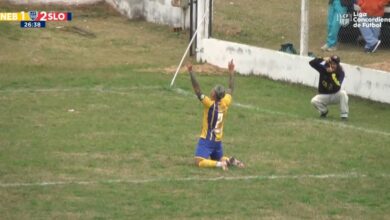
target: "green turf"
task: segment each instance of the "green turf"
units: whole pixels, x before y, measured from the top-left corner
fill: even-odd
[[[21,30],[14,24],[0,23],[0,43],[3,47],[0,51],[0,196],[0,219],[248,219],[389,219],[390,197],[389,191],[390,158],[390,106],[353,97],[350,100],[350,120],[346,123],[340,122],[337,107],[332,107],[328,119],[319,121],[317,113],[310,104],[310,98],[316,94],[315,89],[273,81],[255,76],[237,76],[234,105],[230,108],[224,131],[224,144],[226,153],[242,159],[247,165],[246,169],[231,169],[227,172],[217,169],[199,169],[192,165],[193,153],[200,131],[202,106],[192,93],[189,77],[180,73],[173,89],[168,87],[173,75],[165,73],[164,69],[177,65],[186,44],[187,36],[174,33],[166,27],[125,20],[109,12],[104,19],[98,16],[84,20],[76,19],[66,27],[78,26],[96,34],[96,38],[86,38],[71,32],[64,32],[52,25],[43,30]],[[215,83],[227,83],[227,76],[197,75],[203,91],[207,93]],[[75,10],[76,14],[88,14],[85,10]],[[331,175],[324,178],[320,175]]]

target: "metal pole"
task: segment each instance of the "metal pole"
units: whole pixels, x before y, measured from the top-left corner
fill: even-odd
[[[198,27],[198,0],[194,0],[195,6],[195,27]],[[195,35],[194,47],[196,51],[196,49],[197,47],[197,36]],[[195,54],[196,52],[195,50]]]
[[[303,56],[307,56],[308,54],[308,45],[309,37],[308,39],[309,33],[308,34],[309,30],[309,0],[301,0],[301,24],[300,43],[300,55]]]
[[[209,22],[208,33],[209,31],[208,36],[209,38],[212,37],[212,23],[213,19],[212,21],[213,5],[213,0],[209,0]]]
[[[171,82],[170,87],[172,87],[174,83],[178,73],[188,52],[194,40],[197,35],[198,31],[205,20],[207,14],[207,10],[202,18],[202,19],[197,27],[197,28],[189,44],[186,49],[182,58],[177,68],[173,78]]]
[[[193,35],[193,19],[194,21],[193,16],[193,0],[190,0],[189,2],[190,6],[189,4],[190,10],[190,31],[189,40],[190,42]],[[190,52],[190,56],[193,56],[193,45],[191,45]]]

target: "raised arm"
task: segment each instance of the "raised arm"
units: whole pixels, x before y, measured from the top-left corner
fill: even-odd
[[[234,70],[235,66],[233,62],[233,60],[231,60],[228,64],[229,75],[228,88],[226,92],[227,93],[231,95],[233,94],[234,86],[234,75],[235,71]]]
[[[328,62],[329,60],[329,58],[328,57],[324,58],[320,58],[318,57],[316,58],[315,58],[309,62],[310,66],[320,72],[321,71],[326,68],[322,65],[322,62]]]
[[[197,81],[192,69],[192,64],[190,63],[187,64],[187,69],[189,73],[191,80],[192,86],[194,90],[195,93],[200,100],[201,98],[202,93],[200,87],[200,86],[198,82],[199,81]]]

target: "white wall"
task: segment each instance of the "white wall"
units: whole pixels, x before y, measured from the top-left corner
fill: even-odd
[[[264,75],[276,80],[283,80],[306,85],[317,88],[318,85],[319,75],[315,70],[310,67],[308,63],[312,58],[299,56],[271,50],[214,39],[203,39],[202,48],[200,48],[200,56],[202,61],[221,67],[226,68],[228,62],[233,58],[236,65],[236,70],[240,73],[246,75],[250,74],[259,75]],[[346,73],[345,79],[342,87],[346,90],[348,94],[354,95],[381,102],[390,103],[390,73],[382,71],[370,69],[342,63],[342,65]]]
[[[173,7],[171,4],[171,0],[147,0],[149,1],[145,1],[144,10],[144,14],[147,21],[160,24],[166,24],[175,27],[182,27],[184,14],[182,8],[177,7]],[[188,13],[189,15],[189,9],[188,11],[187,15]]]
[[[175,27],[188,27],[189,21],[189,10],[184,10],[179,7],[173,7],[171,4],[171,0],[105,0],[120,12],[124,15],[131,19],[136,18],[145,18],[147,21],[160,24],[163,24]]]
[[[48,4],[50,3],[74,5],[95,3],[104,1],[106,2],[115,8],[122,14],[131,19],[136,19],[143,18],[150,22],[167,25],[175,27],[189,28],[189,9],[185,10],[179,7],[173,7],[171,4],[171,0],[7,0],[16,4],[35,4],[39,3]]]
[[[112,6],[122,14],[126,16],[131,19],[145,18],[144,17],[144,1],[142,0],[106,0],[106,2]]]

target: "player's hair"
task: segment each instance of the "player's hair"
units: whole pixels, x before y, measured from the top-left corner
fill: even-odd
[[[225,94],[225,88],[221,85],[216,85],[214,88],[215,93],[215,97],[217,101],[222,100],[220,99],[224,98]]]
[[[336,55],[333,55],[330,57],[331,61],[332,61],[338,65],[340,64],[340,57]]]

